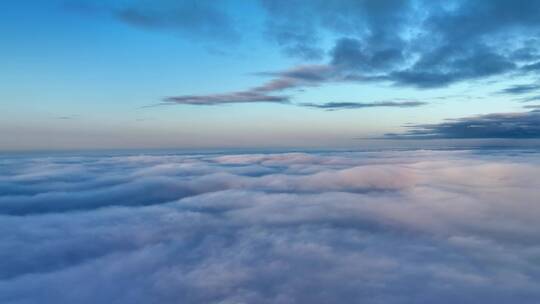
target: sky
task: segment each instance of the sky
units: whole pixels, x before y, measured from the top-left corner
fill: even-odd
[[[0,1],[0,304],[118,303],[143,304],[193,303],[230,304],[361,303],[372,304],[453,303],[540,304],[540,2],[525,0],[218,0],[47,0]]]
[[[307,0],[201,1],[144,0],[102,1],[68,0],[33,1],[22,0],[0,2],[0,150],[120,149],[125,148],[351,148],[385,140],[400,144],[407,140],[467,140],[477,142],[498,139],[526,142],[540,139],[540,2],[526,0],[430,1],[426,0],[338,1]]]

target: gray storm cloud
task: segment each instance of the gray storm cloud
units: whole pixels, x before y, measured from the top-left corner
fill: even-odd
[[[0,164],[0,303],[333,303],[348,302],[379,303],[537,303],[540,299],[540,232],[539,215],[540,159],[536,151],[414,151],[313,153],[79,156],[47,157],[3,157]]]

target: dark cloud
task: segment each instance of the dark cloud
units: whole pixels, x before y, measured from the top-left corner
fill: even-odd
[[[337,41],[336,45],[332,51],[332,64],[338,67],[369,72],[372,71],[383,71],[391,68],[397,64],[402,62],[404,58],[402,51],[398,46],[390,47],[374,52],[365,48],[371,47],[361,40],[355,39],[344,38]]]
[[[409,1],[388,0],[374,1],[347,0],[331,2],[319,0],[270,1],[260,0],[260,7],[264,13],[264,33],[251,33],[260,27],[236,28],[247,24],[231,2],[191,1],[161,1],[151,4],[141,1],[128,1],[120,5],[104,6],[122,21],[140,27],[180,31],[184,35],[211,41],[231,41],[243,35],[262,34],[280,46],[287,54],[307,59],[325,59],[326,63],[314,65],[300,65],[284,71],[259,73],[276,77],[259,87],[231,92],[213,94],[172,96],[165,99],[165,103],[188,104],[216,104],[236,102],[287,102],[290,96],[275,96],[270,93],[284,90],[340,82],[384,82],[395,85],[423,88],[442,88],[460,82],[510,74],[536,72],[540,63],[540,50],[538,43],[540,32],[540,4],[535,1],[487,0],[472,1],[456,0],[439,6],[428,0]],[[505,93],[521,93],[528,88],[510,88]],[[330,46],[326,43],[333,40]]]
[[[69,0],[65,2],[65,7],[80,13],[95,15],[107,14],[120,21],[133,26],[145,29],[170,31],[191,39],[212,43],[219,42],[237,42],[241,37],[241,33],[236,27],[235,21],[223,3],[208,1],[185,0],[181,1],[175,1],[161,0],[155,1],[133,0],[118,2],[105,2],[99,3],[83,0]]]
[[[538,45],[534,39],[540,35],[540,6],[537,2],[522,0],[517,2],[506,0],[454,1],[445,5],[435,5],[430,1],[402,1],[384,0],[380,1],[339,1],[331,3],[324,1],[263,1],[271,17],[270,28],[276,37],[285,37],[288,46],[302,46],[301,49],[318,48],[319,37],[329,32],[336,36],[347,37],[337,39],[331,53],[331,64],[344,70],[353,71],[365,77],[377,75],[393,83],[424,88],[445,86],[460,81],[499,75],[515,71],[522,65],[524,71],[535,70],[538,63]],[[286,35],[289,33],[302,33],[297,35]],[[305,55],[299,51],[299,57]]]
[[[328,81],[334,77],[333,71],[330,67],[323,65],[303,65],[288,70],[277,72],[269,72],[257,73],[257,75],[274,77],[262,85],[242,91],[222,94],[198,95],[185,95],[168,97],[164,99],[165,104],[181,104],[204,105],[213,105],[231,103],[260,102],[289,103],[289,96],[278,96],[273,94],[287,90],[309,86],[315,86],[323,82]]]
[[[521,94],[525,94],[540,90],[540,84],[526,84],[522,85],[515,85],[508,88],[502,90],[500,93],[507,94],[512,94],[516,95]]]
[[[297,81],[314,82],[314,83],[327,81],[331,78],[336,77],[335,68],[327,65],[300,65],[286,70],[274,72],[264,72],[256,73],[256,75],[265,76],[270,76],[280,78],[292,79]]]
[[[68,120],[75,119],[80,117],[80,115],[76,114],[74,115],[66,115],[58,116],[54,117],[54,119],[63,120]]]
[[[530,70],[531,68],[529,65],[535,65],[530,63],[540,59],[540,53],[536,45],[539,41],[536,39],[532,39],[524,42],[524,47],[516,49],[511,55],[511,58],[517,62],[524,62],[527,64],[522,68],[526,70]]]
[[[209,95],[190,95],[176,96],[165,98],[163,104],[220,105],[218,104],[239,103],[268,102],[277,103],[289,103],[289,96],[281,95],[273,95],[273,93],[310,86],[316,86],[323,82],[338,81],[347,81],[335,74],[335,70],[327,66],[321,65],[314,65],[312,66],[299,66],[292,69],[279,72],[272,72],[258,73],[258,75],[275,77],[274,78],[260,86],[252,88],[246,91]],[[428,103],[417,101],[383,101],[381,102],[362,103],[350,102],[332,102],[320,104],[312,103],[301,103],[296,105],[300,106],[330,110],[363,108],[372,107],[398,107],[402,108],[422,106]]]
[[[330,4],[326,1],[263,2],[271,17],[270,31],[288,50],[301,49],[300,56],[305,57],[305,49],[319,49],[316,42],[322,28],[346,38],[338,38],[330,53],[330,62],[326,65],[315,65],[310,70],[303,66],[273,74],[279,84],[284,78],[295,81],[287,83],[288,88],[309,85],[318,85],[329,82],[353,82],[382,81],[400,85],[428,88],[444,87],[457,82],[500,75],[516,71],[533,71],[538,63],[534,54],[538,53],[537,44],[531,42],[540,32],[540,7],[537,3],[528,1],[511,2],[505,0],[495,1],[457,1],[448,7],[436,6],[426,1],[384,1],[375,3],[368,1],[341,1]],[[506,89],[504,93],[524,93],[538,88],[534,85]],[[295,69],[300,69],[302,73],[294,73]]]
[[[448,54],[447,52],[452,53],[456,51],[441,50],[437,53],[425,56],[411,67],[404,70],[395,71],[390,74],[390,79],[398,84],[407,85],[411,85],[423,88],[439,87],[448,85],[462,80],[473,79],[501,74],[510,71],[515,68],[515,64],[503,56],[491,52],[483,48],[477,47],[469,51],[463,50],[454,55]]]
[[[394,31],[392,27],[398,28],[402,26],[408,21],[407,14],[412,6],[412,2],[390,0],[376,1],[340,1],[332,2],[315,0],[311,1],[298,0],[292,1],[283,1],[262,1],[263,5],[269,15],[267,19],[267,34],[283,46],[287,54],[304,58],[319,58],[322,52],[321,41],[328,32],[338,36],[349,35],[361,36],[365,46],[365,50],[370,54],[366,57],[384,57],[377,54],[388,52],[385,47],[389,44],[399,44],[401,40],[398,33]]]
[[[537,96],[525,97],[521,99],[521,100],[525,102],[537,101],[540,100],[540,95],[535,95]]]
[[[237,92],[226,94],[204,95],[189,95],[168,97],[163,100],[165,104],[179,104],[202,105],[215,105],[231,103],[243,103],[262,102],[283,103],[287,103],[289,98],[286,96],[275,96],[258,93],[256,92],[246,91],[244,92]]]
[[[387,134],[388,138],[417,139],[450,138],[509,138],[513,139],[534,138],[540,138],[540,113],[536,111],[521,113],[510,113],[492,114],[456,119],[450,119],[444,122],[437,124],[411,125],[405,126],[409,129],[406,133],[400,134]]]
[[[321,153],[154,155],[149,154],[85,156],[5,156],[0,162],[0,303],[327,303],[350,302],[399,304],[416,302],[435,303],[537,303],[540,298],[540,268],[535,258],[538,254],[540,209],[537,202],[540,162],[535,151],[393,151]],[[7,212],[16,203],[28,207],[24,215]],[[47,211],[27,202],[46,199]],[[194,190],[191,196],[183,196],[184,188]],[[71,203],[80,208],[67,208]]]
[[[487,0],[471,1],[457,0],[445,5],[435,5],[428,0],[412,1],[382,0],[378,1],[359,1],[347,0],[332,2],[317,0],[271,1],[261,0],[261,6],[265,13],[265,35],[282,47],[287,54],[309,59],[322,58],[325,51],[322,41],[329,37],[337,37],[331,56],[331,62],[343,68],[353,69],[363,75],[370,73],[386,73],[394,82],[421,87],[445,86],[458,81],[502,74],[513,70],[520,65],[524,71],[537,70],[539,53],[537,40],[540,22],[539,14],[540,6],[534,1]],[[143,1],[129,1],[108,8],[122,21],[138,26],[150,28],[174,29],[195,37],[199,36],[225,40],[243,35],[235,26],[238,22],[231,13],[234,9],[224,2],[196,1],[159,1],[150,5]],[[425,82],[429,75],[441,81]],[[242,31],[253,31],[251,27]]]
[[[536,62],[536,63],[529,64],[524,66],[523,69],[526,71],[540,71],[540,62]]]
[[[378,79],[401,85],[423,88],[444,87],[457,82],[506,74],[512,72],[533,72],[538,70],[540,53],[538,42],[540,35],[540,4],[535,1],[523,0],[484,0],[474,1],[456,0],[439,6],[428,0],[409,1],[390,0],[370,1],[345,0],[332,2],[320,0],[269,1],[261,0],[260,4],[264,13],[264,33],[259,33],[280,45],[287,54],[307,59],[321,59],[328,53],[330,57],[328,65],[341,75],[338,80],[353,79]],[[230,2],[190,1],[161,1],[149,3],[142,1],[129,1],[112,6],[100,5],[110,11],[120,20],[139,27],[175,30],[192,37],[200,37],[211,40],[232,40],[248,32],[250,36],[257,27],[236,28],[240,25],[247,26],[240,14],[234,13],[237,8]],[[326,42],[330,39],[336,39],[329,51]]]
[[[262,1],[264,7],[268,12],[270,16],[265,21],[266,24],[265,35],[280,46],[287,55],[298,57],[309,60],[319,59],[323,58],[324,50],[317,44],[321,41],[317,34],[317,25],[311,20],[304,17],[305,11],[297,10],[289,11],[292,15],[282,15],[283,8],[302,4],[298,1],[285,2],[281,1]]]
[[[283,103],[289,103],[289,97],[282,95],[270,95],[271,93],[278,92],[291,88],[293,88],[299,85],[297,80],[282,77],[274,79],[260,86],[249,89],[245,91],[234,92],[222,94],[198,95],[187,95],[173,96],[163,99],[164,103],[162,104],[179,104],[202,105],[215,105],[233,103],[249,103],[260,102]]]
[[[325,65],[301,65],[286,70],[274,72],[259,72],[254,75],[273,78],[259,86],[247,89],[243,91],[219,94],[199,95],[187,95],[173,96],[165,98],[163,104],[181,104],[204,105],[214,105],[230,103],[257,102],[264,102],[287,103],[291,100],[289,95],[274,95],[284,91],[318,86],[324,83],[331,83],[365,81],[377,81],[382,79],[375,77],[365,77],[340,71],[333,66]]]
[[[218,40],[232,41],[237,40],[240,36],[235,27],[234,23],[224,9],[219,3],[206,1],[162,1],[157,6],[153,3],[145,4],[141,1],[122,7],[114,8],[114,15],[121,20],[129,24],[140,27],[151,29],[164,29],[178,31],[192,38],[207,37]]]
[[[311,103],[307,103],[299,104],[302,106],[322,109],[329,110],[352,109],[368,108],[379,107],[395,107],[399,108],[416,107],[428,104],[426,102],[414,101],[383,101],[381,102],[362,103],[356,102],[331,102],[320,104]]]

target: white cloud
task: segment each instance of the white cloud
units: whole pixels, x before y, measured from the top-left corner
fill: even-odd
[[[255,155],[117,156],[105,157],[5,158],[1,163],[0,194],[0,303],[330,303],[355,301],[366,303],[537,303],[540,298],[540,228],[539,219],[540,160],[537,153],[489,151],[398,151],[394,152],[265,154]]]

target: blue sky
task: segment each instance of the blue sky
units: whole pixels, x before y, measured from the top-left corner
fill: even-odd
[[[68,1],[5,1],[0,4],[0,112],[0,149],[200,148],[261,147],[354,147],[362,143],[358,138],[400,137],[459,138],[539,138],[535,97],[540,95],[538,38],[540,31],[540,4],[528,1],[448,1],[436,7],[428,1],[251,1],[97,1]],[[456,132],[456,125],[444,125],[450,119],[456,119],[466,126],[463,132]],[[477,128],[479,120],[483,122],[481,132],[467,133],[471,120]],[[502,133],[492,127],[502,123],[511,128]],[[260,88],[276,82],[285,87]]]

